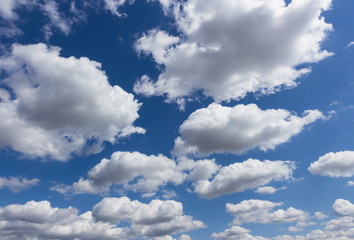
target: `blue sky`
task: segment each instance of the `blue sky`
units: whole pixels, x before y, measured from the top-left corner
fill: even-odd
[[[233,240],[268,240],[354,239],[354,167],[353,128],[354,114],[354,49],[353,4],[347,0],[239,0],[235,1],[177,0],[2,0],[0,7],[0,239],[74,239]]]

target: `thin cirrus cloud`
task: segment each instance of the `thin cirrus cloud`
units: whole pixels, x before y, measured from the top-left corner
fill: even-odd
[[[174,234],[183,233],[192,230],[206,227],[203,222],[195,220],[190,216],[183,214],[183,208],[181,203],[174,201],[166,201],[154,200],[147,204],[136,201],[132,201],[126,197],[120,198],[105,198],[93,207],[93,210],[80,214],[78,210],[72,207],[62,208],[52,207],[50,202],[46,201],[37,202],[31,201],[24,204],[13,204],[0,208],[0,232],[1,236],[11,240],[20,239],[36,239],[40,240],[51,239],[101,239],[105,240],[122,239],[131,239],[151,237],[169,237],[169,234]],[[129,223],[131,225],[119,227],[120,222]],[[125,214],[117,216],[117,212]],[[108,207],[112,211],[107,211]]]
[[[253,104],[246,105],[240,104],[233,107],[226,107],[212,102],[207,108],[202,108],[197,110],[190,115],[179,128],[181,136],[176,139],[174,148],[172,153],[177,156],[182,156],[189,153],[196,153],[202,155],[207,155],[220,152],[227,152],[241,154],[249,150],[256,148],[265,151],[269,149],[273,149],[278,145],[287,142],[292,137],[300,133],[306,125],[310,124],[319,119],[325,118],[321,112],[317,110],[309,110],[305,111],[302,117],[295,115],[284,109],[270,109],[262,110],[257,105]]]
[[[60,48],[56,47],[49,47],[41,43],[33,45],[14,45],[11,54],[0,59],[0,67],[6,74],[6,78],[0,82],[8,88],[0,88],[0,118],[2,123],[0,127],[0,148],[8,147],[29,157],[51,158],[55,160],[66,161],[74,154],[85,154],[101,152],[104,140],[115,144],[119,136],[128,136],[133,133],[145,133],[144,129],[133,126],[133,122],[139,117],[138,112],[141,104],[136,101],[133,95],[126,92],[117,85],[111,87],[105,74],[101,69],[101,64],[84,57],[79,58],[71,57],[67,58],[59,56]]]
[[[202,90],[204,95],[212,97],[215,101],[219,101],[244,98],[247,93],[256,93],[267,94],[275,92],[284,87],[293,87],[297,85],[296,79],[311,71],[310,67],[297,68],[302,64],[317,62],[333,54],[321,49],[321,43],[332,29],[332,25],[325,22],[322,13],[330,8],[332,0],[294,0],[287,6],[283,0],[268,1],[264,0],[238,1],[226,0],[218,2],[203,0],[190,0],[186,1],[160,1],[166,14],[173,16],[181,36],[172,36],[167,32],[157,29],[153,29],[144,34],[136,41],[135,48],[139,53],[150,54],[156,63],[165,67],[155,82],[145,75],[135,85],[135,92],[149,96],[154,95],[160,95],[167,96],[167,101],[176,101],[182,104],[181,98],[190,98],[195,91]]]
[[[311,164],[308,169],[312,174],[317,175],[333,177],[350,177],[354,176],[354,151],[342,151],[338,152],[330,152],[322,156],[316,161]]]

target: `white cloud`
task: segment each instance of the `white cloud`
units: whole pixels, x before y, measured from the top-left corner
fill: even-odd
[[[289,226],[288,230],[290,231],[288,232],[297,232],[304,231],[304,227],[306,227],[311,226],[317,224],[313,222],[299,222],[294,226]]]
[[[89,153],[100,152],[104,141],[116,143],[118,135],[128,128],[129,132],[124,135],[128,135],[137,132],[145,132],[140,128],[136,128],[131,125],[139,116],[137,112],[140,106],[135,99],[133,95],[126,92],[118,86],[111,86],[104,72],[100,70],[101,64],[84,57],[78,59],[74,57],[66,58],[59,56],[60,49],[56,47],[48,47],[42,44],[34,45],[14,45],[11,56],[0,59],[0,68],[9,76],[1,82],[11,89],[14,99],[7,90],[0,88],[0,119],[2,123],[0,127],[0,148],[10,147],[14,150],[30,157],[39,157],[44,158],[48,156],[53,159],[64,161],[70,158],[72,153]]]
[[[128,189],[140,192],[150,193],[158,190],[160,186],[164,186],[168,183],[180,184],[185,180],[186,176],[174,161],[162,155],[154,155],[148,156],[138,152],[114,152],[110,159],[104,159],[92,169],[88,173],[88,180],[81,179],[71,186],[65,186],[59,185],[51,189],[63,193],[68,192],[72,192],[76,194],[81,193],[98,193],[107,191],[112,184],[122,184],[127,189]]]
[[[238,192],[242,192],[249,189],[253,189],[267,184],[272,181],[279,181],[291,178],[294,168],[295,168],[293,162],[285,161],[267,161],[269,160],[262,161],[255,159],[249,159],[243,162],[231,164],[221,168],[214,178],[211,180],[199,180],[194,185],[194,190],[200,197],[207,198],[212,198],[221,196],[225,194]]]
[[[113,224],[118,224],[122,221],[128,220],[132,222],[130,229],[128,232],[132,234],[153,237],[159,237],[171,234],[184,232],[200,228],[205,228],[205,225],[199,221],[195,221],[189,216],[183,215],[183,208],[182,203],[171,200],[164,201],[158,200],[152,200],[149,204],[145,204],[138,201],[132,201],[126,197],[120,198],[105,198],[93,208],[93,215],[98,221],[109,222]]]
[[[228,152],[241,154],[251,149],[258,148],[264,151],[269,149],[273,149],[278,145],[289,141],[291,137],[301,132],[305,126],[319,119],[325,118],[319,110],[308,110],[304,112],[303,117],[297,116],[284,109],[273,109],[261,110],[257,105],[253,104],[246,105],[240,104],[233,107],[227,107],[213,103],[206,108],[199,109],[192,113],[184,123],[180,127],[181,138],[176,139],[173,153],[178,156],[191,152],[196,152],[205,155],[217,152]]]
[[[194,220],[191,216],[183,215],[181,203],[172,201],[163,201],[155,200],[147,204],[136,201],[130,201],[129,198],[124,197],[119,199],[111,198],[104,199],[95,206],[92,212],[88,211],[80,215],[78,214],[78,210],[72,207],[64,208],[51,207],[50,202],[46,201],[37,202],[31,201],[23,205],[19,204],[13,204],[0,208],[0,235],[8,240],[29,239],[43,240],[50,239],[80,239],[84,240],[93,239],[111,240],[116,239],[133,239],[160,236],[164,236],[170,234],[180,233],[200,228],[206,228],[202,222]],[[107,206],[112,208],[111,214],[119,212],[123,221],[131,224],[124,227],[115,226],[118,222],[110,223],[113,218],[118,216],[112,216],[107,218]],[[119,206],[111,204],[119,202],[123,203],[122,207],[119,211]]]
[[[346,48],[348,48],[354,45],[354,42],[349,42],[351,43],[348,43]]]
[[[16,12],[15,11],[16,8],[20,6],[27,6],[34,5],[36,2],[36,0],[1,0],[0,3],[0,17],[4,18],[6,20],[14,20],[18,18],[18,16]]]
[[[162,45],[156,35],[163,35],[167,39],[173,39],[177,44],[177,36],[169,36],[163,31],[154,29],[141,37],[137,42],[139,47],[147,41],[146,48],[140,49],[145,53],[151,53],[156,62],[164,66],[163,70],[156,81],[137,82],[136,92],[144,94],[144,84],[148,85],[150,90],[148,95],[166,95],[169,101],[176,101],[182,97],[189,97],[198,90],[202,90],[204,95],[209,96],[218,101],[243,98],[248,92],[265,94],[277,91],[282,87],[290,87],[297,86],[295,80],[310,71],[310,67],[296,68],[302,64],[317,62],[331,55],[326,51],[321,49],[321,44],[333,26],[325,22],[321,14],[330,8],[331,0],[294,0],[287,7],[283,0],[244,0],[240,1],[226,0],[216,2],[205,0],[172,1],[160,0],[165,13],[173,15],[181,35],[177,46]]]
[[[336,215],[341,216],[350,216],[354,217],[354,203],[353,205],[350,201],[342,199],[337,199],[332,206],[333,209],[336,214]]]
[[[326,154],[322,156],[316,161],[312,163],[308,169],[312,174],[333,177],[349,177],[354,176],[354,151],[342,151],[334,153],[332,152]]]
[[[125,13],[121,13],[117,10],[127,2],[130,4],[131,4],[135,1],[133,0],[104,0],[105,5],[105,9],[110,11],[113,14],[118,16],[119,17],[123,17],[127,15]]]
[[[348,185],[350,186],[354,186],[354,181],[348,181]]]
[[[249,234],[251,231],[247,229],[237,226],[232,226],[231,228],[227,229],[223,232],[219,233],[213,233],[212,236],[214,239],[225,240],[265,240],[265,238],[257,236],[255,237]]]
[[[238,204],[226,203],[226,210],[230,213],[235,216],[233,224],[238,225],[245,223],[283,223],[303,221],[307,220],[309,218],[309,214],[301,210],[290,207],[286,210],[280,209],[274,211],[270,211],[284,203],[276,203],[268,201],[262,200],[253,199],[249,200],[244,200]]]
[[[51,0],[46,0],[44,4],[42,5],[41,6],[44,13],[44,14],[48,16],[51,25],[57,28],[66,35],[68,35],[69,34],[71,30],[71,26],[72,22],[68,19],[65,18],[64,14],[60,13],[58,9],[58,5],[55,1]],[[51,32],[48,32],[49,35],[51,35]],[[49,27],[47,30],[50,31]]]
[[[33,179],[29,179],[22,177],[9,177],[11,178],[0,177],[0,189],[7,188],[9,188],[11,191],[16,193],[22,191],[22,190],[26,190],[34,186],[39,185],[37,184],[41,181],[40,180],[35,178]]]
[[[321,212],[316,212],[314,215],[315,218],[319,220],[324,220],[322,219],[328,218],[328,216]]]
[[[275,193],[278,189],[275,188],[271,186],[266,186],[262,187],[258,187],[256,191],[255,192],[263,194],[271,194]]]

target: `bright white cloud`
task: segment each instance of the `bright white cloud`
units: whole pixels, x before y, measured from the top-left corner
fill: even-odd
[[[26,190],[34,186],[39,185],[37,184],[41,181],[40,180],[35,178],[33,179],[29,179],[22,177],[9,177],[11,178],[0,177],[0,189],[7,188],[9,188],[11,191],[16,193],[22,191],[22,190]]]
[[[66,35],[70,33],[71,29],[71,23],[68,18],[67,20],[64,15],[58,11],[58,5],[55,1],[51,0],[47,0],[42,6],[43,11],[45,15],[47,15],[50,20],[50,22],[53,26],[57,28]]]
[[[173,15],[181,35],[177,45],[162,44],[158,35],[177,43],[177,36],[168,36],[165,32],[155,29],[142,36],[137,42],[137,49],[145,53],[151,53],[156,62],[164,66],[163,70],[156,81],[138,81],[135,89],[137,93],[146,94],[145,89],[150,89],[147,95],[166,95],[169,101],[177,101],[181,98],[188,98],[198,90],[218,101],[243,98],[248,93],[260,93],[264,94],[276,92],[282,87],[290,87],[297,86],[295,80],[310,71],[310,67],[296,68],[302,64],[317,62],[331,55],[326,51],[321,49],[321,43],[326,37],[328,32],[332,30],[332,26],[325,21],[321,14],[331,6],[331,0],[293,0],[287,7],[284,0],[244,0],[240,1],[224,0],[216,2],[205,0],[170,1],[160,0],[165,13]]]
[[[271,194],[275,193],[278,189],[275,188],[271,186],[266,186],[262,187],[258,187],[256,191],[255,192],[263,194]]]
[[[262,200],[253,199],[249,200],[244,200],[238,204],[226,203],[226,211],[235,216],[233,224],[238,225],[245,223],[282,223],[304,221],[309,218],[309,214],[301,210],[290,207],[286,210],[280,209],[272,211],[275,207],[282,205],[284,203],[276,203],[268,201]]]
[[[347,44],[347,48],[353,46],[354,44],[354,42],[351,42]]]
[[[288,232],[297,232],[304,231],[304,227],[306,227],[311,226],[317,224],[313,222],[299,222],[294,226],[289,226],[288,230],[290,231]]]
[[[305,126],[315,121],[324,117],[320,111],[316,110],[309,110],[305,111],[302,117],[295,115],[284,109],[273,109],[261,110],[257,105],[253,104],[246,105],[240,104],[233,107],[227,107],[213,103],[206,108],[199,109],[192,113],[184,123],[180,127],[181,137],[176,139],[173,153],[178,156],[191,152],[196,152],[205,155],[217,152],[228,152],[241,154],[251,149],[258,148],[264,151],[269,149],[273,149],[278,145],[289,141],[291,137],[301,132]]]
[[[136,239],[142,237],[152,237],[185,232],[199,228],[206,228],[202,222],[193,220],[193,218],[183,214],[183,208],[181,203],[173,201],[163,201],[155,200],[147,204],[136,201],[130,201],[129,198],[124,197],[119,199],[111,198],[105,198],[94,207],[92,212],[89,211],[79,215],[78,210],[72,207],[64,208],[59,208],[51,207],[50,202],[46,201],[37,202],[31,201],[23,205],[19,204],[13,204],[0,208],[0,235],[10,240],[29,239],[43,240],[50,239],[101,239],[105,240],[122,239]],[[132,224],[124,227],[116,227],[120,220]],[[111,220],[120,216],[112,216],[116,213],[122,214],[118,222]],[[110,217],[106,207],[112,208]],[[124,205],[115,205],[120,202]]]
[[[350,201],[342,199],[337,199],[332,206],[333,209],[335,213],[339,216],[350,216],[354,217],[354,203],[353,205]]]
[[[122,131],[126,135],[136,132],[143,133],[144,129],[132,127],[133,122],[139,117],[138,112],[140,105],[135,99],[133,95],[126,92],[118,86],[111,86],[104,72],[100,70],[101,64],[84,57],[78,59],[74,57],[66,58],[59,56],[60,49],[56,47],[48,47],[42,44],[34,45],[14,45],[10,56],[0,59],[0,68],[7,73],[7,78],[1,81],[14,92],[12,97],[6,89],[0,89],[0,142],[0,148],[10,147],[14,150],[30,157],[39,157],[44,158],[48,156],[53,159],[64,161],[70,158],[73,153],[88,153],[101,152],[104,140],[116,144],[117,138]],[[125,132],[129,128],[129,133]]]
[[[312,163],[308,169],[312,174],[333,177],[349,177],[354,176],[354,151],[343,151],[334,153],[332,152],[326,154],[322,156],[316,161]]]
[[[348,185],[350,186],[354,186],[354,181],[348,181]]]
[[[214,239],[223,240],[265,240],[267,239],[259,236],[257,236],[255,237],[249,234],[251,231],[247,229],[237,226],[232,226],[232,227],[220,233],[213,233],[212,236]]]
[[[319,220],[324,220],[322,219],[328,218],[328,216],[321,212],[316,212],[314,215],[315,218]]]
[[[15,10],[18,6],[27,6],[34,5],[36,2],[36,0],[1,0],[0,3],[0,17],[1,17],[7,20],[13,20],[18,18],[18,16]]]
[[[127,189],[134,190],[134,191],[151,193],[157,191],[160,186],[164,186],[168,183],[180,184],[185,180],[186,174],[177,166],[176,162],[162,155],[154,155],[148,156],[138,152],[114,152],[110,159],[104,159],[92,169],[88,173],[88,180],[81,179],[71,186],[65,186],[59,185],[52,188],[52,189],[62,193],[69,192],[73,192],[74,194],[85,193],[98,193],[107,191],[112,184],[121,184]]]
[[[255,159],[249,159],[243,162],[231,164],[221,168],[212,180],[205,179],[197,181],[194,185],[194,190],[200,197],[207,198],[212,198],[221,196],[221,195],[238,192],[242,192],[249,189],[253,189],[267,184],[272,181],[278,181],[290,179],[295,168],[294,163],[287,161],[267,161],[269,160],[262,161]]]
[[[199,221],[195,221],[189,216],[183,215],[183,208],[182,203],[171,200],[164,201],[158,200],[152,200],[149,204],[145,204],[138,201],[132,201],[126,197],[120,198],[105,198],[93,208],[93,215],[98,221],[109,222],[113,224],[118,224],[122,221],[128,220],[132,222],[129,232],[130,233],[138,234],[143,236],[156,237],[166,236],[166,235],[184,232],[200,228],[205,228],[205,225]]]

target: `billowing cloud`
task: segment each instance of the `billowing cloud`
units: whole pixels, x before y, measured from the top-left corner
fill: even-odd
[[[324,18],[321,14],[330,8],[332,0],[294,0],[288,5],[282,0],[245,0],[241,1],[225,0],[216,2],[204,0],[170,1],[160,0],[165,13],[173,16],[181,36],[169,36],[164,31],[155,29],[150,31],[137,40],[136,49],[146,54],[151,54],[155,62],[163,66],[163,70],[156,81],[149,80],[145,77],[136,83],[135,92],[150,95],[166,95],[168,101],[180,101],[180,98],[187,98],[200,89],[206,96],[210,96],[217,101],[243,98],[248,93],[270,94],[284,87],[291,87],[296,86],[296,79],[310,71],[310,67],[298,67],[304,64],[318,62],[332,54],[321,48],[321,44],[332,29],[331,25],[325,22]],[[167,41],[161,42],[161,35]]]
[[[226,211],[235,216],[233,224],[238,225],[245,223],[282,223],[303,221],[309,219],[309,214],[301,210],[290,207],[286,210],[280,209],[272,211],[275,207],[280,207],[283,203],[276,203],[268,201],[255,199],[245,200],[237,204],[226,203]]]
[[[115,144],[120,134],[127,135],[135,132],[144,133],[144,129],[133,127],[133,123],[139,116],[137,112],[140,106],[132,94],[126,92],[118,86],[111,86],[104,72],[100,70],[101,64],[84,57],[79,58],[71,57],[67,58],[59,56],[60,49],[56,47],[48,47],[41,43],[34,45],[14,45],[11,55],[0,59],[0,67],[6,74],[6,78],[0,82],[8,87],[12,92],[0,87],[0,147],[4,148],[9,147],[30,157],[49,158],[64,161],[69,159],[73,153],[88,153],[101,152],[104,140]]]
[[[32,179],[28,179],[23,177],[9,177],[11,178],[0,177],[0,189],[7,188],[9,188],[11,191],[16,193],[22,191],[22,190],[26,190],[34,186],[39,185],[37,184],[41,181],[40,180],[36,178]]]
[[[162,155],[154,155],[148,156],[138,152],[114,152],[110,159],[104,159],[92,169],[88,173],[88,180],[81,179],[71,186],[63,186],[59,185],[51,189],[64,193],[66,192],[81,193],[98,193],[107,191],[112,184],[117,184],[124,185],[125,188],[141,192],[154,192],[158,190],[160,186],[166,185],[168,183],[181,184],[187,176],[179,169],[175,161]]]
[[[181,137],[176,139],[173,153],[178,156],[191,152],[196,152],[202,155],[206,155],[217,152],[228,152],[241,154],[251,149],[258,148],[264,151],[269,149],[273,149],[278,145],[286,142],[295,135],[300,133],[305,126],[319,119],[324,118],[321,112],[317,110],[309,110],[305,111],[302,117],[295,115],[284,109],[273,109],[261,110],[257,105],[253,104],[246,105],[240,104],[233,107],[227,107],[213,103],[206,108],[199,109],[192,113],[184,123],[180,127]]]
[[[152,237],[180,233],[200,228],[206,228],[202,222],[193,220],[191,216],[183,215],[182,203],[171,201],[166,202],[157,200],[148,204],[144,204],[137,201],[130,201],[129,198],[124,197],[119,199],[111,198],[104,199],[95,206],[92,212],[88,211],[80,215],[77,209],[72,207],[64,208],[60,208],[52,207],[49,201],[40,201],[42,202],[30,201],[23,205],[19,204],[13,204],[0,208],[0,235],[10,240],[27,239],[36,239],[40,240],[53,239],[101,239],[105,240],[122,239],[134,239],[142,237]],[[119,221],[111,221],[115,216],[107,217],[106,207],[113,207],[111,214],[118,213],[124,213],[120,220],[131,223],[130,226],[118,227]],[[117,205],[113,204],[119,202],[123,203],[121,211]]]
[[[194,190],[200,197],[207,198],[212,198],[221,196],[225,194],[238,192],[242,192],[249,189],[253,189],[267,184],[272,181],[279,181],[291,178],[293,171],[295,167],[293,162],[287,161],[267,161],[269,160],[262,161],[255,159],[249,159],[243,162],[231,164],[220,169],[212,180],[205,179],[197,181],[194,185]]]
[[[322,156],[316,161],[312,163],[308,169],[312,174],[333,177],[349,177],[354,176],[354,151],[343,151],[334,153],[332,152],[326,154]]]
[[[350,201],[342,199],[337,199],[332,206],[333,209],[336,214],[336,215],[341,216],[350,216],[354,217],[354,203],[353,205]]]

